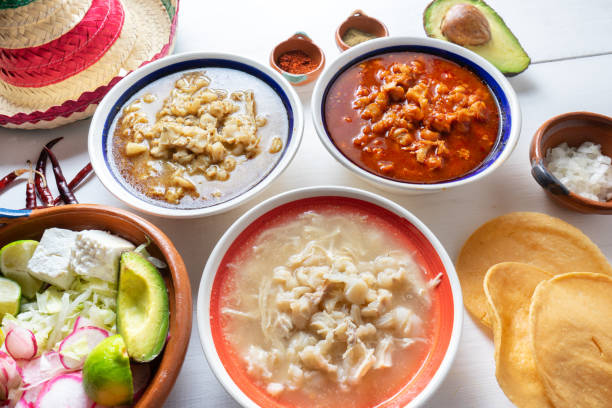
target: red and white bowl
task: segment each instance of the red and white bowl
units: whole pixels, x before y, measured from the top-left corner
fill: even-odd
[[[448,373],[456,354],[460,339],[463,320],[463,307],[461,289],[453,264],[443,246],[425,224],[404,208],[381,196],[354,188],[330,187],[312,187],[294,190],[273,197],[261,203],[246,213],[231,226],[218,242],[207,261],[200,283],[197,304],[197,321],[201,344],[211,369],[228,393],[243,407],[283,407],[280,403],[252,384],[245,374],[246,370],[238,365],[223,337],[221,325],[216,315],[219,305],[218,296],[212,296],[214,290],[218,288],[217,280],[226,270],[226,263],[244,242],[263,228],[276,217],[305,202],[357,206],[373,213],[396,226],[403,236],[411,242],[416,250],[414,256],[422,267],[427,278],[433,278],[440,272],[444,275],[433,294],[434,317],[432,342],[428,355],[415,376],[404,385],[400,392],[384,402],[385,406],[400,406],[412,408],[422,406],[437,390]]]

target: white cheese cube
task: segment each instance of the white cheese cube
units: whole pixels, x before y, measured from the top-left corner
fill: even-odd
[[[33,276],[43,281],[63,289],[68,289],[74,280],[75,276],[70,267],[70,258],[72,250],[75,245],[75,241],[77,233],[74,231],[57,228],[51,228],[44,231],[43,235],[33,255],[28,263],[29,272]]]
[[[72,252],[72,257],[71,266],[73,271],[85,279],[96,278],[116,284],[119,267],[120,256],[124,252],[133,250],[135,247],[132,243],[122,238],[113,235],[104,231],[96,230],[87,230],[78,232],[75,245]]]

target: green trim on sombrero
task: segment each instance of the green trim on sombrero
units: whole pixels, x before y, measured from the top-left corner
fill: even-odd
[[[0,0],[0,9],[4,9],[15,8],[27,5],[37,0]]]
[[[172,21],[174,16],[176,12],[176,9],[174,5],[172,0],[161,0],[161,1],[167,12],[169,16],[170,21]],[[33,0],[29,0],[31,1]]]

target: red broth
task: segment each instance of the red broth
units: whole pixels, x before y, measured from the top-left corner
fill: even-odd
[[[500,122],[497,104],[488,87],[471,71],[443,58],[421,53],[398,52],[384,54],[357,64],[343,72],[332,85],[325,101],[325,117],[327,129],[333,142],[348,159],[366,170],[392,180],[419,183],[432,183],[457,178],[479,166],[490,152],[497,138]]]
[[[275,398],[266,392],[266,384],[247,373],[241,353],[236,347],[229,332],[233,326],[232,317],[222,312],[223,307],[231,306],[236,300],[235,291],[244,269],[237,267],[253,256],[253,245],[261,234],[271,228],[284,225],[307,211],[315,211],[321,214],[344,214],[365,216],[372,227],[378,229],[389,236],[403,247],[413,253],[413,258],[421,266],[425,280],[433,279],[439,272],[444,272],[443,264],[432,246],[416,228],[404,219],[375,205],[360,200],[338,197],[319,197],[295,201],[281,206],[267,213],[255,221],[234,241],[222,261],[214,281],[211,295],[210,314],[212,333],[216,349],[225,368],[233,380],[249,398],[261,406],[284,407],[344,407],[401,406],[409,402],[427,385],[443,358],[449,343],[453,324],[453,305],[450,285],[445,275],[437,288],[431,290],[431,306],[423,318],[427,342],[413,348],[409,347],[394,354],[393,367],[369,371],[364,378],[347,392],[341,391],[334,382],[329,381],[315,393],[302,391],[285,391]]]

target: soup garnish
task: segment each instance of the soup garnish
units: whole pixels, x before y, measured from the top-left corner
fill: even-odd
[[[384,401],[400,389],[418,370],[430,347],[432,290],[439,282],[441,275],[429,281],[411,252],[371,220],[371,216],[356,212],[340,213],[328,206],[300,212],[291,218],[258,233],[249,244],[251,253],[229,263],[231,278],[224,282],[219,307],[225,337],[251,379],[269,395],[291,404],[324,407],[339,402],[344,406],[366,406]],[[373,386],[381,380],[387,385],[373,392]]]
[[[381,55],[357,64],[341,74],[331,87],[325,103],[325,117],[328,131],[334,143],[351,161],[371,172],[393,180],[424,183],[431,183],[456,178],[476,168],[488,155],[496,140],[500,122],[498,108],[493,96],[485,84],[471,71],[445,59],[420,53],[402,52]]]

